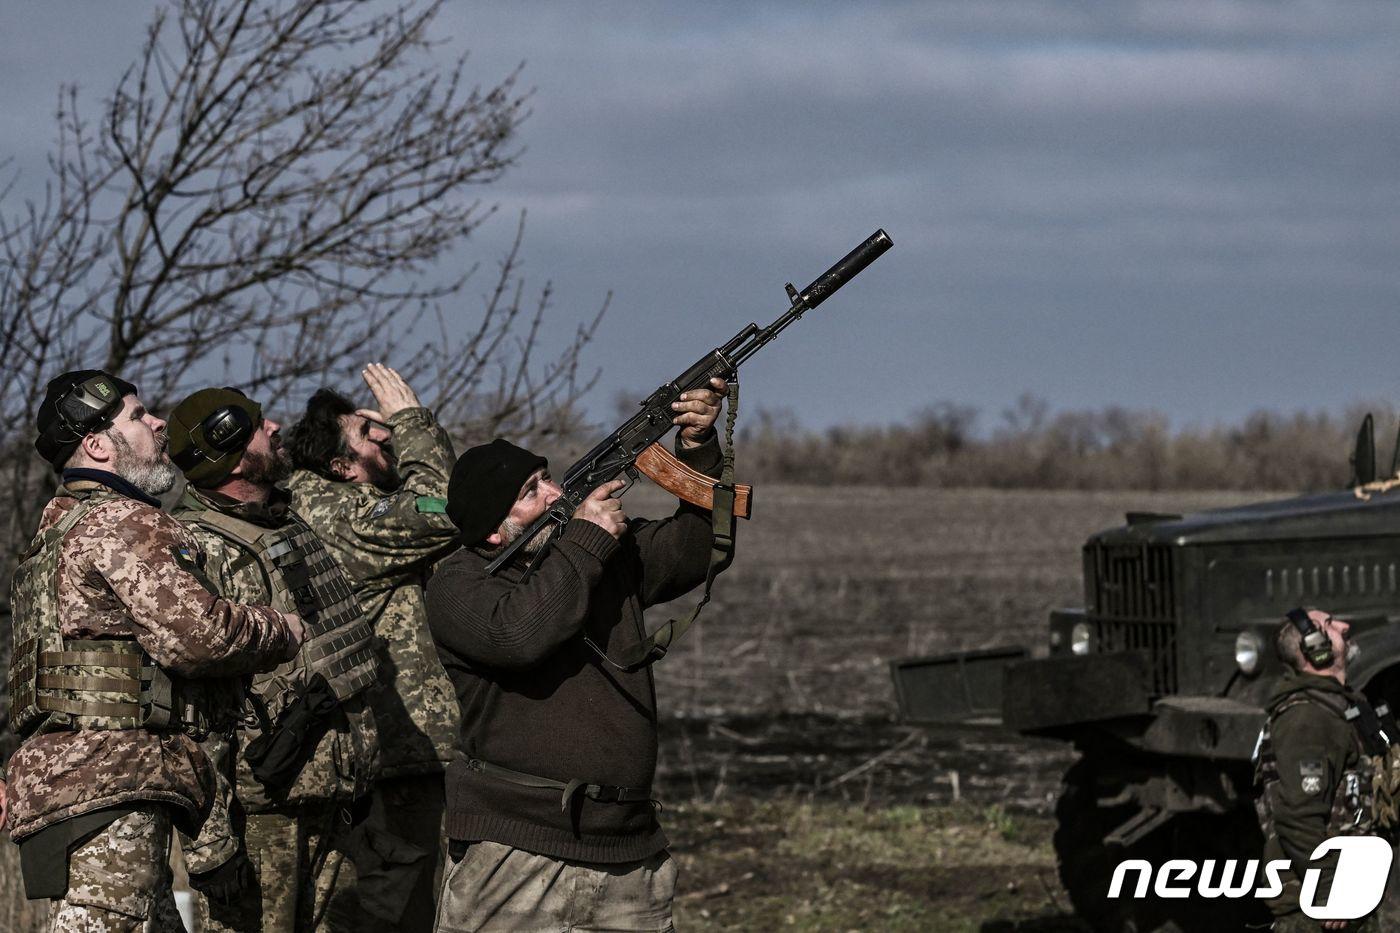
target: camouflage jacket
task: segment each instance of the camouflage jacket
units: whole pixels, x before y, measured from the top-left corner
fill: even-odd
[[[267,606],[239,605],[208,590],[191,567],[205,562],[198,542],[185,528],[157,508],[111,491],[99,483],[84,482],[60,489],[43,511],[39,530],[49,528],[78,503],[75,492],[97,497],[97,503],[62,540],[56,606],[60,629],[65,639],[133,638],[159,666],[183,678],[228,677],[271,668],[289,652],[288,631],[278,612]],[[171,803],[183,828],[197,828],[210,808],[215,778],[209,762],[194,739],[179,731],[84,730],[37,733],[23,742],[9,764],[11,835],[18,840],[56,822],[94,810],[140,800]]]
[[[251,707],[231,744],[215,738],[204,745],[220,772],[220,794],[215,797],[214,810],[198,839],[184,844],[192,851],[191,871],[200,872],[216,867],[237,850],[237,833],[226,814],[232,803],[227,797],[232,791],[243,809],[253,814],[330,801],[350,801],[368,792],[379,771],[377,728],[365,694],[344,701],[338,715],[315,748],[288,791],[274,800],[254,777],[241,751],[262,732],[258,718]],[[253,554],[224,537],[192,524],[187,528],[206,553],[205,572],[217,590],[228,598],[249,601],[272,601],[267,579]],[[276,528],[293,519],[284,497],[268,506],[238,502],[189,487],[173,510],[174,517],[183,521],[191,514],[191,506],[217,509],[256,524]],[[276,670],[284,673],[287,666],[298,663],[294,660]]]
[[[400,410],[387,421],[393,432],[401,485],[390,494],[371,484],[333,481],[301,469],[288,482],[294,506],[344,568],[360,602],[381,640],[385,654],[382,659],[392,690],[378,692],[373,700],[381,738],[382,774],[385,778],[439,772],[450,759],[459,727],[458,703],[427,628],[423,588],[435,562],[456,547],[456,529],[443,510],[449,476],[455,459],[450,439],[426,408]]]

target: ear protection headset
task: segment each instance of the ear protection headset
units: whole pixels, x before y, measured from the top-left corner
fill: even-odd
[[[121,390],[111,378],[102,373],[88,378],[75,385],[56,401],[57,420],[48,433],[59,443],[77,441],[108,424],[121,408],[123,395]]]
[[[1301,650],[1304,657],[1314,669],[1323,669],[1331,665],[1334,659],[1334,654],[1329,636],[1315,624],[1304,608],[1298,607],[1288,611],[1286,617],[1296,627],[1301,636]]]
[[[213,410],[189,431],[190,446],[172,454],[172,459],[182,472],[187,472],[202,462],[219,460],[233,451],[242,451],[258,426],[246,408],[235,405],[222,405]],[[231,392],[246,398],[245,393],[231,387],[225,387],[224,391]]]

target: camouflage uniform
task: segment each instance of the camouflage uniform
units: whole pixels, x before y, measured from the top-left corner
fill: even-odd
[[[199,838],[186,843],[187,863],[192,873],[208,872],[237,852],[239,836],[258,877],[255,891],[245,893],[238,903],[226,904],[198,897],[202,929],[218,931],[300,931],[320,927],[332,889],[354,889],[355,872],[347,861],[353,804],[368,792],[378,774],[378,735],[366,693],[344,701],[289,788],[273,793],[255,778],[242,752],[261,732],[254,706],[276,703],[276,697],[262,695],[273,689],[271,676],[290,677],[298,658],[250,685],[253,697],[233,745],[210,743],[206,748],[236,790],[236,802],[224,820],[209,820]],[[251,551],[195,523],[204,510],[213,509],[262,527],[278,528],[300,520],[276,494],[270,504],[241,503],[188,486],[172,514],[186,524],[207,555],[206,571],[217,591],[236,599],[272,601],[267,577]]]
[[[397,920],[404,931],[430,928],[440,846],[443,805],[442,772],[451,755],[459,724],[458,703],[427,629],[423,585],[435,562],[455,547],[456,529],[443,511],[448,479],[455,458],[449,438],[426,408],[399,410],[386,421],[393,430],[401,485],[390,494],[369,483],[334,482],[307,470],[296,471],[288,482],[294,505],[345,569],[357,596],[382,641],[384,665],[391,688],[377,693],[373,699],[381,737],[382,779],[376,790],[368,829],[379,834],[367,844],[377,852],[396,851],[390,858],[420,862],[416,885],[373,899],[363,898],[359,907],[375,917],[377,929]],[[384,830],[399,839],[384,838]]]
[[[144,933],[172,933],[184,930],[172,893],[169,860],[171,823],[168,812],[162,808],[142,809],[118,818],[90,840],[73,850],[69,858],[69,893],[63,898],[55,901],[48,928],[54,933],[113,933],[138,930]]]
[[[1313,849],[1325,839],[1339,835],[1382,835],[1393,837],[1392,832],[1375,824],[1372,818],[1373,767],[1357,725],[1348,719],[1349,711],[1368,703],[1364,695],[1333,678],[1290,670],[1283,674],[1269,704],[1269,715],[1261,735],[1256,762],[1256,788],[1259,816],[1265,836],[1264,860],[1287,859],[1296,867],[1307,866]],[[1301,876],[1293,870],[1281,872],[1284,892],[1268,904],[1276,918],[1275,931],[1320,931],[1321,926],[1300,912]],[[1353,930],[1386,930],[1400,928],[1400,914],[1394,901],[1396,892],[1391,890],[1373,915],[1347,928]],[[1336,862],[1335,857],[1320,863],[1319,901],[1330,888]]]
[[[157,731],[135,728],[44,728],[26,738],[9,762],[10,833],[17,842],[72,818],[119,806],[129,812],[71,852],[68,895],[57,903],[54,930],[158,930],[171,900],[166,859],[171,821],[194,832],[210,808],[215,779],[210,763],[192,736],[176,729]],[[196,540],[181,526],[152,505],[126,497],[97,482],[85,481],[66,484],[43,511],[40,534],[80,506],[89,509],[58,543],[56,592],[47,594],[12,594],[17,624],[22,613],[54,613],[64,640],[134,640],[156,665],[178,677],[232,676],[271,667],[288,654],[288,632],[278,612],[268,607],[236,605],[205,588],[198,569],[205,558]]]

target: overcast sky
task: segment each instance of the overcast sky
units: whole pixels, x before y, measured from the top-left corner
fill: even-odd
[[[744,368],[745,407],[792,407],[806,424],[899,419],[943,399],[979,406],[987,424],[1026,390],[1062,409],[1120,404],[1166,412],[1176,425],[1233,421],[1254,408],[1339,408],[1357,399],[1400,400],[1400,4],[1320,2],[1201,3],[807,2],[783,3],[450,3],[437,24],[444,59],[470,49],[469,77],[492,84],[523,60],[525,85],[536,88],[519,167],[489,193],[505,214],[472,247],[487,260],[511,232],[513,212],[529,210],[525,257],[532,282],[555,281],[564,330],[614,292],[613,305],[585,362],[605,369],[591,411],[611,419],[616,391],[651,388],[752,320],[765,324],[785,308],[784,282],[803,285],[879,226],[890,232],[895,249]],[[0,157],[12,156],[25,184],[41,180],[57,85],[76,80],[92,113],[135,52],[151,3],[2,3],[0,7]]]

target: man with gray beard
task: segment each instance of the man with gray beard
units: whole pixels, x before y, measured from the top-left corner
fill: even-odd
[[[657,816],[652,787],[657,758],[657,698],[646,643],[643,609],[681,596],[706,579],[712,543],[712,514],[682,501],[669,518],[652,521],[627,518],[615,497],[624,480],[605,483],[587,497],[555,537],[543,533],[493,577],[485,567],[562,495],[544,458],[500,438],[465,452],[452,471],[446,507],[465,547],[443,560],[428,587],[428,621],[463,711],[459,753],[447,774],[447,833],[451,842],[439,905],[437,931],[568,929],[670,931],[677,871]],[[723,459],[713,428],[726,383],[716,379],[710,387],[685,392],[676,407],[677,456],[694,470],[718,477]]]
[[[88,370],[63,374],[50,383],[36,420],[38,453],[62,472],[62,485],[44,510],[39,530],[11,579],[14,647],[10,672],[10,723],[24,740],[9,763],[11,835],[18,843],[28,897],[53,899],[52,931],[181,930],[171,891],[168,858],[171,826],[196,833],[210,808],[215,778],[196,738],[231,731],[239,710],[219,686],[238,676],[270,669],[296,653],[304,635],[300,619],[266,604],[244,606],[206,587],[204,552],[189,531],[160,511],[158,499],[177,477],[166,455],[166,423],[145,409],[133,385],[103,372]]]
[[[233,388],[199,390],[175,406],[170,415],[171,456],[190,482],[172,514],[187,526],[208,554],[206,572],[215,590],[229,596],[297,607],[307,622],[308,638],[295,658],[247,685],[244,715],[232,742],[214,741],[206,748],[224,781],[223,806],[185,850],[192,884],[200,893],[201,929],[234,933],[285,933],[338,928],[325,917],[331,897],[355,896],[358,836],[351,832],[379,772],[379,738],[368,697],[381,685],[374,635],[339,565],[290,503],[290,495],[275,485],[291,474],[278,423],[262,414],[261,406]]]

